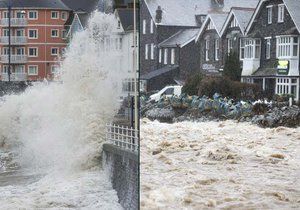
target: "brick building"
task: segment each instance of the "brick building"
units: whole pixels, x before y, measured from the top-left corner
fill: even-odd
[[[46,79],[51,79],[58,65],[57,59],[63,52],[67,44],[66,36],[67,32],[65,23],[67,22],[71,10],[60,0],[26,0],[18,1],[14,0],[10,1],[0,1],[0,26],[1,36],[0,41],[1,57],[0,64],[2,81],[8,81],[9,62],[11,65],[10,71],[11,73],[11,81],[34,81]],[[11,40],[11,46],[9,51],[9,36]],[[9,10],[9,3],[11,6],[11,10]],[[11,17],[9,21],[9,13]]]

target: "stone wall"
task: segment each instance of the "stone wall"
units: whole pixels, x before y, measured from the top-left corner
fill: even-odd
[[[119,198],[119,202],[123,207],[124,209],[133,210],[139,209],[139,184],[138,186],[139,180],[139,163],[138,154],[127,150],[124,150],[120,148],[110,144],[103,144],[103,163],[108,169],[110,174],[111,180],[113,187],[117,192]]]

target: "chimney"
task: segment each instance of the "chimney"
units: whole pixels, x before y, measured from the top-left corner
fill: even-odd
[[[157,10],[156,11],[156,18],[155,18],[157,23],[161,23],[162,19],[162,11],[161,6],[158,6]]]
[[[222,9],[224,6],[224,1],[226,0],[211,0],[211,5],[212,9]]]

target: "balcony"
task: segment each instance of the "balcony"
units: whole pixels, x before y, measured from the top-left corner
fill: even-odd
[[[10,77],[10,81],[27,81],[27,74],[25,73],[11,73]],[[9,81],[8,78],[8,74],[6,73],[2,73],[1,76],[1,80],[4,81]]]
[[[11,45],[25,45],[27,42],[27,37],[25,36],[11,36]],[[0,39],[1,44],[8,45],[9,43],[9,37],[7,36],[2,36]]]
[[[23,18],[11,18],[11,27],[22,27],[27,26],[27,19]],[[1,19],[1,26],[8,27],[9,25],[9,18],[5,18]]]
[[[11,64],[18,64],[27,63],[27,55],[11,55]],[[9,63],[9,55],[2,55],[1,58],[1,62],[4,63]]]

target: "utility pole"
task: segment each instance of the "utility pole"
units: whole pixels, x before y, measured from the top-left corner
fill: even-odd
[[[133,62],[134,81],[134,100],[135,122],[135,130],[138,131],[139,127],[139,117],[138,100],[138,89],[137,66],[137,50],[136,52],[137,46],[137,39],[136,22],[137,18],[136,9],[136,0],[134,0],[134,6],[133,4],[134,14],[134,35],[133,40],[134,44],[133,55],[134,59],[133,60],[134,64]]]

